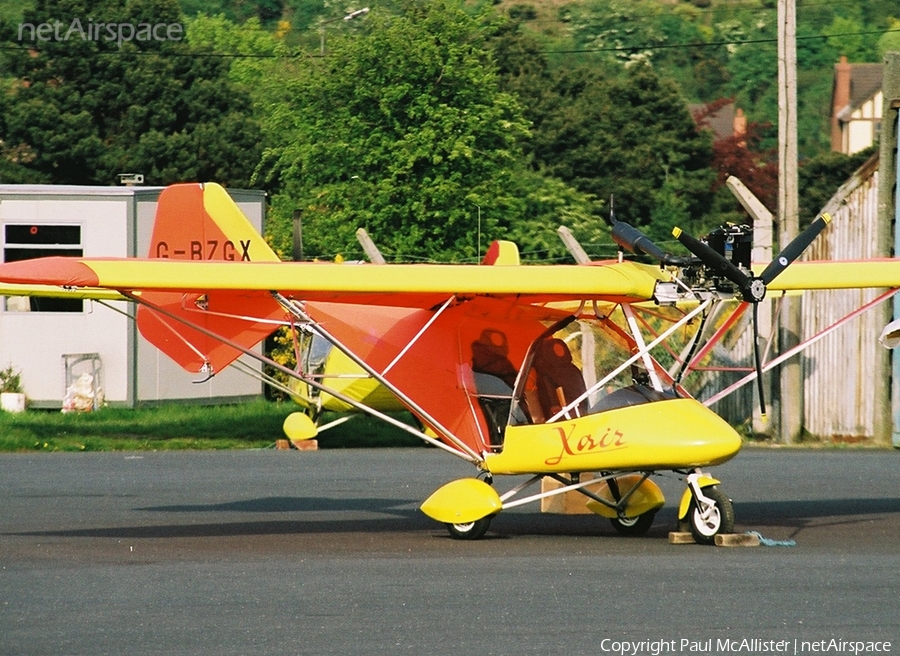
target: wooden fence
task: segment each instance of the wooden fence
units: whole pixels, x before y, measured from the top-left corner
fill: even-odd
[[[884,325],[883,313],[873,309],[854,319],[805,350],[802,357],[804,388],[804,429],[813,435],[826,438],[871,438],[875,436],[877,388],[891,384],[874,375],[876,360],[888,357],[877,339]],[[878,257],[883,250],[878,242],[878,155],[874,155],[842,186],[824,209],[833,215],[831,226],[808,248],[803,260],[858,260]],[[836,290],[804,293],[802,304],[803,339],[808,338],[881,294],[885,290]]]
[[[804,387],[803,428],[808,434],[825,439],[858,439],[875,437],[877,419],[875,406],[878,386],[887,386],[890,382],[873,375],[876,359],[888,357],[877,339],[884,325],[884,315],[876,310],[871,310],[853,319],[806,349],[800,354]],[[802,260],[857,260],[877,257],[880,251],[878,241],[878,156],[874,155],[837,191],[823,210],[832,213],[833,221],[803,255]],[[885,290],[839,290],[806,292],[802,296],[802,340],[806,340],[880,295]],[[752,367],[752,336],[748,313],[734,329],[729,342],[713,352],[718,365]],[[754,384],[750,384],[717,403],[713,408],[731,423],[737,425],[748,422],[752,410],[759,408]],[[705,399],[743,376],[747,372],[708,374],[697,392],[698,398]],[[777,396],[777,369],[765,374],[773,379]],[[768,359],[778,354],[776,348]],[[778,298],[769,301],[775,306]]]

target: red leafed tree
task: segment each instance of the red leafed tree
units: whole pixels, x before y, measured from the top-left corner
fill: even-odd
[[[727,136],[718,136],[714,139],[712,165],[717,174],[715,191],[722,187],[728,177],[733,175],[742,181],[770,211],[775,212],[777,204],[778,172],[776,153],[775,148],[761,148],[767,124],[754,122],[746,122],[742,131],[738,130]],[[710,128],[710,118],[723,108],[733,103],[733,99],[723,98],[708,104],[694,113],[694,118],[700,128]]]

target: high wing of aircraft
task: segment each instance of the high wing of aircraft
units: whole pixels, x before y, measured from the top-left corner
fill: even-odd
[[[325,395],[381,418],[475,465],[476,476],[446,483],[422,504],[422,510],[460,539],[480,538],[497,512],[554,494],[577,491],[585,495],[587,506],[625,534],[646,533],[665,498],[651,476],[673,470],[687,481],[677,514],[699,542],[712,543],[716,535],[733,531],[733,505],[706,468],[728,461],[741,449],[741,437],[723,419],[687,393],[681,381],[744,310],[756,307],[768,292],[848,287],[900,287],[900,261],[792,263],[830,220],[822,215],[768,266],[751,267],[745,232],[733,225],[702,241],[676,230],[676,236],[693,255],[680,257],[665,253],[637,230],[622,222],[613,225],[612,236],[623,249],[650,256],[658,265],[619,260],[581,265],[521,265],[514,244],[496,242],[482,265],[281,263],[218,184],[186,184],[169,187],[161,194],[149,259],[44,258],[0,265],[0,284],[55,287],[65,290],[109,290],[137,302],[141,334],[189,371],[213,375],[242,354],[260,359]],[[420,419],[423,431],[407,426],[328,378],[303,336],[324,340]],[[281,324],[291,327],[301,368],[295,371],[268,360],[251,348]],[[673,335],[697,327],[685,350],[668,354],[666,366],[653,353]],[[285,427],[296,440],[316,435],[310,417],[299,414]],[[526,474],[529,480],[502,493],[493,486],[496,476]],[[657,306],[675,309],[664,329],[641,314]],[[546,477],[559,482],[558,489],[533,494],[525,491]],[[724,300],[736,308],[729,319],[709,320]],[[750,381],[765,370],[759,357]]]

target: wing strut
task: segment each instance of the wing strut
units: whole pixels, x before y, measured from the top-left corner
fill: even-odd
[[[704,311],[712,303],[712,298],[708,298],[662,333],[649,344],[640,349],[622,364],[596,383],[550,418],[544,423],[551,423],[558,420],[588,397],[593,394],[638,360],[643,358],[654,348],[676,331],[689,322],[698,314]]]
[[[345,403],[415,436],[431,444],[478,466],[483,463],[483,458],[463,444],[464,452],[454,448],[419,431],[413,427],[388,415],[363,404],[311,378],[299,377],[304,382],[336,398]],[[272,367],[293,378],[299,378],[298,373],[250,349],[225,338],[215,332],[166,310],[130,292],[123,291],[122,294],[131,301],[143,305],[153,311],[177,321],[188,327],[225,344],[264,364]],[[458,442],[454,439],[454,445]]]
[[[455,300],[455,296],[451,296],[425,324],[410,341],[385,368],[380,374],[385,377],[389,371],[399,362],[408,351],[449,306]]]
[[[653,389],[659,392],[663,392],[663,387],[655,367],[652,359],[646,346],[636,320],[632,308],[628,304],[620,306],[623,312],[639,351],[642,355],[642,359],[645,367],[650,378]]]
[[[851,312],[812,337],[783,353],[762,367],[762,372],[766,372],[803,350],[853,319],[890,298],[899,290],[892,288],[861,307]],[[740,388],[756,379],[758,375],[758,371],[754,371],[730,386],[720,391],[702,403],[707,407],[712,405]]]
[[[294,302],[277,292],[272,291],[272,296],[285,310],[301,321],[307,322],[315,326],[316,331],[340,350],[372,377],[388,389],[435,430],[440,433],[450,441],[461,451],[468,455],[468,459],[477,464],[483,463],[484,458],[457,437],[404,393],[386,379],[383,375],[376,371],[308,315]]]

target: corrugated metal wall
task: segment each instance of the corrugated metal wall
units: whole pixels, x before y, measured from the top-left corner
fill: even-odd
[[[806,349],[802,357],[804,384],[804,429],[813,435],[828,438],[836,436],[873,437],[875,425],[875,387],[889,384],[887,380],[876,380],[871,374],[876,358],[883,357],[883,350],[876,340],[883,327],[877,312],[867,312]],[[833,221],[826,231],[814,242],[803,256],[803,260],[857,260],[878,257],[878,159],[875,155],[838,192],[824,208],[832,214]],[[810,337],[877,296],[880,290],[810,291],[804,294],[802,304],[803,339]]]
[[[875,436],[876,410],[874,402],[876,387],[890,384],[885,380],[878,380],[871,374],[876,358],[886,357],[877,339],[883,327],[879,313],[869,310],[807,348],[801,355],[804,384],[803,430],[814,436],[829,439],[833,437],[871,438]],[[833,221],[803,255],[802,260],[860,260],[878,256],[878,159],[877,154],[855,173],[838,191],[823,210],[832,213]],[[805,291],[802,300],[803,341],[810,338],[878,296],[882,290]],[[748,312],[723,345],[713,351],[717,365],[752,367],[752,337]],[[747,422],[753,409],[759,407],[754,384],[746,386],[715,404],[714,410],[735,426]],[[742,377],[745,373],[710,373],[702,377],[697,394],[698,398],[705,399]],[[765,376],[778,377],[777,368]],[[777,305],[777,296],[769,298]]]

